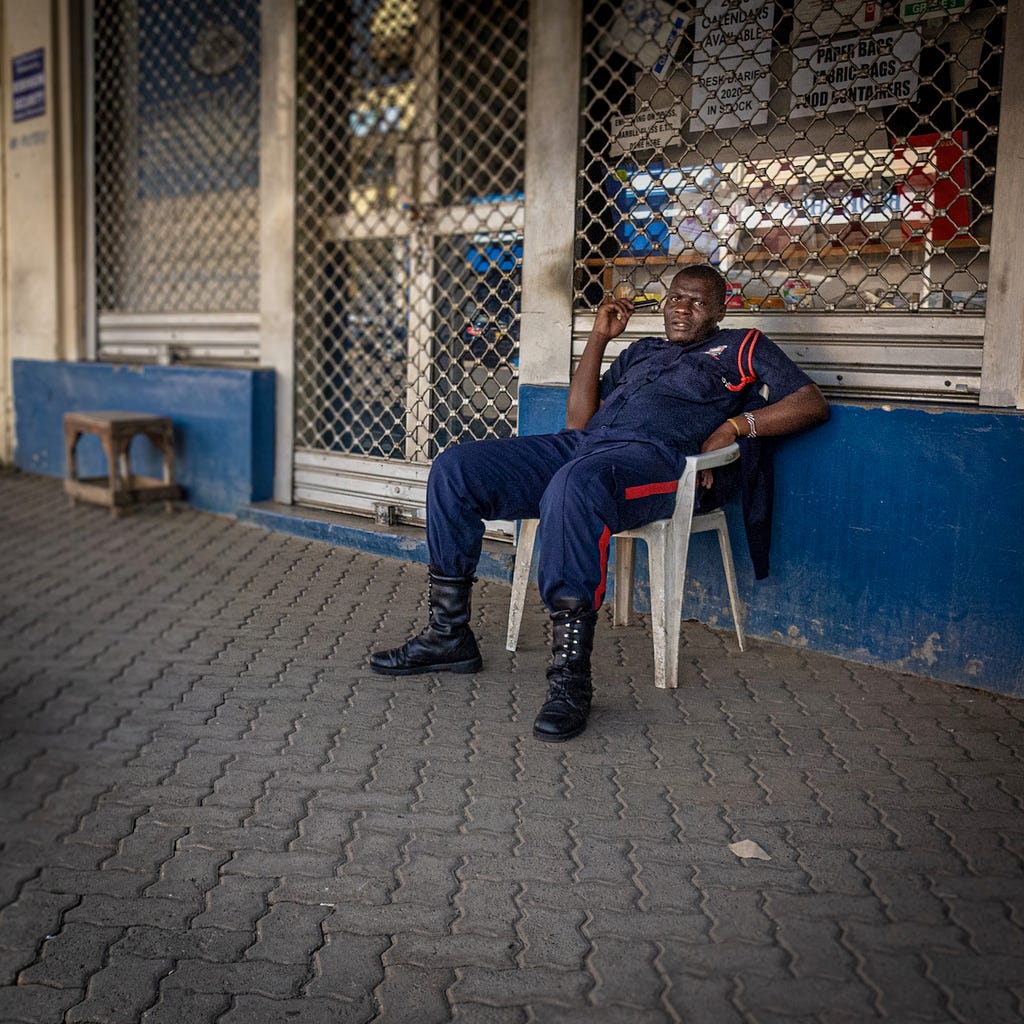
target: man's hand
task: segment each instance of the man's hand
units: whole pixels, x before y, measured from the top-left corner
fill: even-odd
[[[634,310],[633,299],[613,297],[605,300],[599,308],[583,354],[570,383],[567,404],[566,426],[570,429],[583,429],[600,405],[599,386],[602,359],[608,343],[623,332]]]
[[[634,311],[633,299],[612,297],[605,300],[599,308],[596,314],[592,333],[599,334],[610,340],[620,335],[625,329]]]
[[[727,420],[717,428],[705,441],[701,448],[701,453],[722,449],[734,443],[737,438],[737,431]],[[707,469],[701,471],[699,484],[706,489],[711,487],[713,482],[713,470]]]
[[[782,399],[752,413],[757,436],[780,436],[797,432],[824,422],[829,418],[829,405],[817,386],[811,382]],[[717,450],[731,444],[739,436],[748,436],[751,432],[751,426],[744,415],[739,415],[719,425],[700,448],[702,452]],[[711,471],[702,471],[701,486],[710,487],[712,476]]]

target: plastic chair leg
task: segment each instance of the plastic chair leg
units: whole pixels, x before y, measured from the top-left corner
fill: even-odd
[[[523,519],[521,523],[516,549],[515,564],[512,585],[506,643],[506,649],[512,653],[517,647],[526,593],[528,587],[538,525],[538,519]]]
[[[678,687],[679,669],[679,656],[681,637],[681,619],[684,600],[688,557],[688,540],[682,544],[666,529],[664,537],[665,552],[663,560],[665,577],[664,584],[664,601],[666,620],[664,639],[664,671],[660,678],[656,670],[656,686],[672,689]]]
[[[673,585],[675,573],[671,548],[666,542],[664,531],[650,531],[645,539],[648,546],[650,581],[651,625],[653,638],[655,669],[655,685],[659,688],[673,688],[676,684],[677,673],[673,667],[672,640],[673,635],[672,610],[674,603]],[[678,629],[675,629],[676,653],[678,650]]]
[[[613,603],[613,626],[630,625],[633,619],[633,596],[635,565],[635,541],[629,537],[618,535],[614,538],[615,552],[615,581]]]
[[[716,527],[728,589],[731,610],[740,652],[745,650],[744,636],[742,622],[742,615],[737,582],[727,525],[723,514]]]

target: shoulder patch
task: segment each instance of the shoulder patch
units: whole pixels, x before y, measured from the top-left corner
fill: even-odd
[[[705,354],[710,355],[717,360],[723,352],[727,349],[727,345],[719,345],[705,350]]]

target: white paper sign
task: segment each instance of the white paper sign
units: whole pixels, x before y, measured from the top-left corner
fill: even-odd
[[[769,100],[771,84],[770,72],[775,3],[771,0],[709,0],[695,20],[695,48],[692,69],[694,83],[691,105],[694,111],[690,124],[690,131],[764,123],[768,117],[767,108],[761,105]]]
[[[672,68],[672,58],[688,22],[688,17],[677,12],[663,0],[626,0],[601,43],[602,50],[615,49],[642,67],[648,69],[659,79],[664,79]]]
[[[644,149],[663,148],[668,145],[679,142],[682,122],[682,105],[680,104],[666,110],[657,111],[649,108],[643,109],[632,115],[619,115],[611,118],[611,138],[610,155],[618,155]]]
[[[859,106],[872,107],[891,105],[915,98],[919,83],[918,63],[921,45],[921,36],[915,31],[895,31],[854,37],[836,41],[821,41],[794,49],[794,71],[791,81],[792,117],[812,116],[825,112],[850,111]]]

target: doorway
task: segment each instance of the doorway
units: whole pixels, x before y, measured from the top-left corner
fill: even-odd
[[[343,6],[318,0],[298,7],[296,258],[296,441],[293,494],[297,503],[368,515],[382,522],[422,524],[425,518],[425,482],[431,461],[449,443],[515,434],[522,253],[528,4],[398,0],[364,0]]]

